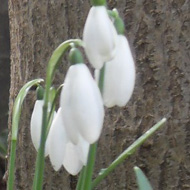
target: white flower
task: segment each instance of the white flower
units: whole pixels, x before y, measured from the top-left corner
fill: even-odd
[[[62,113],[61,109],[60,107],[52,123],[48,136],[48,147],[50,160],[55,171],[57,171],[61,168],[62,164],[68,172],[73,175],[76,175],[87,162],[88,155],[89,149],[89,143],[87,142],[79,135],[79,141],[77,145],[72,144],[67,135],[63,122]]]
[[[105,66],[104,80],[103,93],[103,97],[104,105],[108,107],[112,107],[116,105],[121,107],[126,105],[132,95],[135,83],[135,66],[133,58],[130,49],[127,39],[122,35],[118,35],[118,43],[116,52],[116,56],[111,61],[106,63]],[[96,70],[95,75],[96,79],[99,78],[99,72],[100,71]]]
[[[42,100],[37,100],[35,103],[32,115],[30,124],[31,136],[32,141],[36,150],[38,151],[40,145],[40,141],[42,125],[42,119],[43,109],[44,101]],[[45,147],[45,156],[49,155],[48,154],[48,150],[46,145]],[[47,141],[46,142],[47,144]]]
[[[88,156],[89,150],[89,143],[86,141],[80,136],[79,144],[75,145],[71,142],[68,142],[66,146],[65,155],[63,161],[63,165],[68,172],[72,175],[77,175],[79,173],[83,166],[85,166],[87,163]]]
[[[78,157],[82,162],[84,166],[87,164],[88,155],[89,151],[90,144],[85,140],[84,139],[82,136],[79,136],[79,141],[77,145],[76,146]]]
[[[107,13],[105,6],[95,6],[91,8],[86,21],[83,34],[83,39],[85,43],[85,51],[90,62],[94,68],[99,69],[103,66],[104,62],[110,61],[114,56],[115,55],[116,45],[117,33]]]
[[[61,109],[60,107],[52,123],[48,136],[48,147],[50,160],[55,171],[58,171],[62,165],[64,156],[65,154],[66,144],[68,140],[67,137],[65,129],[63,123]]]
[[[83,165],[82,161],[80,160],[78,156],[77,147],[70,142],[68,143],[67,144],[66,149],[65,156],[63,160],[63,164],[66,170],[72,175],[77,175],[81,169],[82,169]]]
[[[101,132],[103,123],[104,115],[104,110],[101,95],[96,83],[92,77],[86,65],[84,64],[77,64],[70,67],[66,76],[63,89],[62,89],[60,101],[60,105],[62,108],[63,120],[65,128],[72,143],[77,144],[79,141],[80,135],[88,142],[91,144],[98,140]]]

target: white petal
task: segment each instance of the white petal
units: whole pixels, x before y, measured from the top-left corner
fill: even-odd
[[[68,133],[70,138],[73,143],[77,144],[79,140],[79,133],[87,141],[90,143],[93,143],[98,140],[102,129],[104,114],[104,110],[101,95],[96,83],[92,77],[86,65],[82,64],[78,64],[70,67],[65,80],[64,87],[61,94],[60,104],[62,108],[64,125]]]
[[[82,161],[83,165],[86,165],[87,163],[89,150],[90,144],[86,141],[82,138],[84,137],[80,137],[79,142],[76,146],[77,146],[78,156],[81,161]]]
[[[67,142],[66,148],[65,157],[64,155],[63,165],[68,172],[69,173],[72,175],[77,175],[80,171],[82,169],[83,165],[80,159],[79,159],[76,145],[73,145],[73,144],[69,142],[68,144]]]
[[[30,124],[31,138],[33,143],[36,150],[37,151],[38,151],[40,144],[40,140],[42,125],[42,121],[43,107],[44,101],[42,100],[37,100],[35,103],[32,115]],[[48,154],[48,151],[46,146],[45,148],[45,156],[49,155]]]
[[[85,43],[85,51],[90,62],[94,68],[99,69],[103,66],[104,62],[106,62],[112,59],[115,54],[116,46],[117,42],[116,39],[117,33],[107,13],[105,6],[96,6],[91,8],[86,21],[83,34],[83,39]]]
[[[52,123],[48,136],[48,142],[49,154],[50,160],[54,169],[54,170],[58,171],[62,165],[65,152],[65,151],[67,140],[66,132],[63,124],[62,117],[61,109],[60,107]]]
[[[106,63],[105,67],[104,86],[103,95],[104,103],[107,107],[111,107],[115,105],[121,106],[125,106],[129,100],[133,92],[134,87],[135,83],[135,66],[133,58],[130,49],[127,39],[124,36],[120,35],[118,37],[118,46],[115,58],[111,60],[112,61]]]

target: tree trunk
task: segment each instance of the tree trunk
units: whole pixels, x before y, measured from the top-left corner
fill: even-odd
[[[168,0],[164,1],[156,0],[110,0],[107,7],[111,8],[116,7],[119,11],[124,19],[126,26],[126,33],[135,57],[137,74],[134,94],[128,105],[122,109],[119,108],[107,109],[103,132],[99,141],[95,173],[96,175],[100,169],[106,167],[112,161],[137,138],[163,117],[168,117],[167,125],[144,144],[141,148],[114,171],[97,189],[108,190],[113,190],[136,189],[135,179],[133,168],[136,165],[142,168],[150,180],[155,190],[181,190],[190,189],[190,130],[189,126],[190,122],[189,116],[190,98],[189,99],[190,90],[189,85],[190,81],[189,30],[189,0]],[[22,86],[28,81],[35,78],[44,78],[46,66],[53,50],[63,41],[70,38],[81,38],[84,24],[90,6],[88,2],[80,0],[76,1],[58,0],[54,1],[46,0],[39,1],[35,0],[31,1],[27,0],[22,1],[14,0],[9,0],[11,36],[11,78],[10,101],[10,113],[11,111],[15,97]],[[31,92],[23,107],[22,117],[20,125],[19,136],[19,141],[17,145],[16,175],[15,188],[21,190],[31,189],[34,172],[34,166],[36,157],[36,153],[31,142],[29,126],[32,109],[35,97],[33,92]],[[58,172],[54,172],[47,157],[46,164],[44,187],[45,190],[64,190],[74,190],[76,183],[76,177],[72,177],[65,172],[63,168]],[[59,70],[56,77],[55,84],[60,84],[64,78],[68,63],[64,60],[64,67]],[[11,125],[11,113],[10,114],[9,129]]]
[[[10,86],[10,52],[9,31],[8,10],[8,1],[4,0],[2,2],[1,0],[0,11],[0,24],[1,22],[0,31],[0,85],[0,114],[0,143],[6,144],[7,140],[7,131],[8,111],[9,90]],[[5,153],[0,151],[0,189],[3,190],[5,189],[5,184],[3,181],[3,177],[5,170],[5,161],[4,154],[7,154]]]

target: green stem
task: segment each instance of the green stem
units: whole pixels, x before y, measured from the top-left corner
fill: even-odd
[[[18,141],[14,140],[11,140],[11,145],[10,160],[9,175],[7,186],[7,189],[9,190],[13,190],[14,186],[14,172],[15,164],[16,148],[16,142]]]
[[[84,176],[85,182],[83,187],[82,190],[91,190],[92,182],[92,178],[95,161],[95,158],[97,146],[97,143],[95,143],[91,145],[90,148],[88,160],[87,166],[85,167],[85,171]]]
[[[84,179],[82,180],[86,180],[85,181],[81,189],[82,190],[91,190],[92,182],[92,177],[95,161],[97,145],[97,143],[95,143],[91,145],[90,148],[88,159],[87,166],[85,168],[84,175]],[[105,67],[105,63],[104,65],[100,71],[100,73],[98,81],[98,86],[100,90],[101,93],[103,93],[104,79]]]
[[[38,151],[36,165],[35,176],[33,185],[33,189],[37,190],[41,190],[42,188],[43,182],[44,166],[45,162],[44,164],[44,153],[45,147],[46,135],[41,135],[40,147]],[[43,125],[42,129],[41,134],[46,134],[47,118],[47,107],[44,103],[43,110],[43,114],[42,127]]]
[[[42,190],[43,183],[44,167],[45,162],[44,153],[46,137],[47,133],[48,123],[48,107],[50,90],[53,79],[54,74],[56,69],[60,63],[63,56],[65,52],[69,49],[70,45],[74,43],[76,45],[83,46],[83,42],[81,40],[77,39],[73,39],[64,42],[56,48],[56,49],[53,53],[48,64],[47,70],[46,81],[44,97],[44,100],[42,126],[41,137],[39,150],[37,156],[36,164],[35,173],[33,184],[33,190]]]
[[[166,121],[166,118],[164,118],[156,124],[144,134],[139,138],[131,145],[121,154],[120,154],[118,158],[111,163],[108,168],[101,170],[99,175],[92,183],[92,189],[94,189],[107,175],[111,172],[120,164],[129,156],[135,152],[138,147],[144,143],[151,135],[155,133],[155,131],[159,129]]]
[[[33,86],[39,85],[43,80],[44,79],[37,79],[30,81],[23,86],[19,92],[19,93],[16,98],[14,103],[12,121],[11,146],[10,158],[9,167],[9,173],[7,186],[7,190],[13,190],[14,188],[14,173],[15,165],[16,151],[16,147],[18,132],[19,125],[21,112],[22,108],[23,102],[30,88]]]
[[[49,131],[49,130],[51,126],[52,121],[54,116],[55,107],[56,103],[56,101],[61,92],[63,85],[64,84],[60,85],[56,91],[54,98],[53,98],[51,110],[50,110],[48,118],[48,125],[46,133],[46,138],[47,138]]]
[[[77,185],[76,190],[82,190],[83,188],[84,183],[84,179],[85,167],[83,167],[82,172],[81,170],[80,174]]]

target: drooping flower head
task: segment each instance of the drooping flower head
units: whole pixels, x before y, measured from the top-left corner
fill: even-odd
[[[40,142],[42,126],[42,118],[43,110],[44,100],[37,100],[35,103],[31,118],[30,126],[31,138],[34,146],[36,150],[37,152],[40,146]],[[49,155],[48,154],[48,150],[46,145],[45,152],[45,156]]]
[[[48,136],[48,147],[50,160],[53,167],[55,171],[57,171],[61,168],[62,164],[68,172],[73,175],[76,175],[85,164],[86,166],[88,154],[89,148],[89,143],[82,138],[79,133],[79,141],[76,145],[71,142],[68,136],[63,123],[62,111],[60,107],[52,123]]]
[[[68,138],[63,124],[61,108],[60,107],[52,123],[48,136],[48,147],[50,160],[52,164],[55,171],[58,171],[62,165],[65,154],[66,145],[68,141]]]
[[[102,95],[104,103],[104,105],[110,108],[116,105],[121,107],[126,105],[129,100],[130,99],[134,89],[135,81],[135,66],[133,58],[127,38],[124,35],[124,24],[121,18],[117,15],[117,16],[114,21],[114,23],[116,27],[118,32],[117,39],[118,42],[115,56],[114,57],[111,61],[106,62],[104,68],[104,75],[103,88]],[[96,80],[99,80],[99,70],[96,70],[95,73]]]
[[[93,67],[97,69],[101,69],[104,63],[105,62],[109,61],[114,57],[116,48],[117,40],[116,36],[117,34],[112,22],[111,21],[108,15],[107,10],[105,6],[93,6],[90,10],[85,25],[83,35],[83,39],[85,43],[85,52],[89,60]]]
[[[97,85],[92,77],[90,72],[85,64],[75,64],[70,67],[67,73],[65,80],[63,89],[61,93],[60,106],[62,107],[63,121],[68,134],[72,142],[76,144],[79,138],[79,134],[87,141],[91,144],[98,140],[101,132],[103,123],[104,115],[104,110],[100,92]]]

